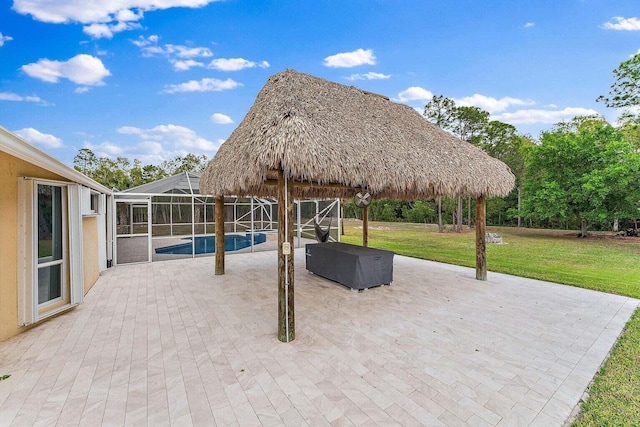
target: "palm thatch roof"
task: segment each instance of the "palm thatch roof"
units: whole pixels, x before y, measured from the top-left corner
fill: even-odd
[[[302,185],[294,185],[295,197],[352,197],[357,191],[368,191],[372,196],[405,199],[427,198],[441,195],[500,196],[508,194],[514,186],[515,178],[507,166],[470,144],[458,139],[430,123],[411,107],[392,102],[387,98],[350,86],[346,86],[292,70],[286,70],[270,77],[242,122],[222,145],[201,176],[200,185],[201,193],[217,196],[233,194],[240,195],[274,196],[276,192],[275,180],[280,167],[288,178]]]

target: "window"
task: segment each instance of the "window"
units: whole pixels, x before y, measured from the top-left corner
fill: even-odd
[[[25,178],[20,180],[19,189],[20,232],[18,262],[18,297],[19,325],[26,325],[37,322],[82,302],[84,291],[82,240],[82,220],[80,204],[82,186],[72,183],[40,180]]]
[[[80,187],[81,193],[81,200],[82,216],[88,216],[102,214],[104,213],[104,206],[105,204],[104,195],[101,194],[86,187]]]
[[[90,212],[93,213],[101,213],[100,205],[99,200],[100,202],[100,196],[98,193],[94,193],[92,192],[90,196]]]
[[[37,200],[36,204],[37,214],[37,294],[38,304],[44,304],[62,299],[67,280],[66,269],[66,238],[63,203],[64,187],[44,184],[37,184]]]

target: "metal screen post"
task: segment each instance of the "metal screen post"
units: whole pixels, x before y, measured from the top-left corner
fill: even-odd
[[[251,251],[253,254],[254,250],[254,198],[252,195],[251,199],[251,203],[250,207],[251,213],[250,211],[251,218],[250,222],[251,226],[250,236],[251,242]]]
[[[195,236],[195,214],[194,197],[192,193],[191,198],[191,215],[192,219],[191,223],[192,233],[192,258],[195,258],[196,253]]]
[[[336,199],[337,207],[338,226],[337,231],[337,242],[340,242],[340,239],[342,227],[342,223],[341,206],[340,199]]]
[[[297,231],[298,247],[301,247],[301,206],[303,202],[299,200],[295,203],[297,203]]]
[[[233,223],[234,233],[238,232],[237,231],[237,204],[238,198],[236,197],[234,201],[233,208],[234,213],[233,214]]]

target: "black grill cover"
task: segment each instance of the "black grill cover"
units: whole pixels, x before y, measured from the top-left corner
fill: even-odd
[[[306,244],[306,269],[315,274],[337,282],[353,289],[365,289],[391,283],[393,279],[393,252],[342,243],[328,243]]]

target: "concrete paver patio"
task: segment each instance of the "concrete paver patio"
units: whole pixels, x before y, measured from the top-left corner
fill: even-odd
[[[287,344],[277,341],[277,259],[273,251],[227,256],[227,275],[214,277],[214,258],[201,258],[117,267],[105,272],[78,308],[0,344],[0,374],[12,375],[0,383],[0,425],[404,425],[561,426],[565,422],[636,307],[639,300],[489,272],[488,282],[475,281],[472,269],[395,256],[394,284],[357,293],[308,273],[304,268],[304,250],[296,250],[295,306],[297,340]]]

